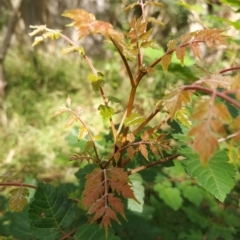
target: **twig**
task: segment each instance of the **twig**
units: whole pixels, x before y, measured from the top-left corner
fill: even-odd
[[[0,186],[11,186],[24,187],[36,189],[39,187],[32,185],[23,183],[11,182],[2,182],[1,181]]]
[[[186,90],[194,90],[203,92],[211,94],[216,90],[213,90],[209,88],[204,87],[196,85],[188,85],[190,86],[185,86],[181,88],[183,91]],[[227,101],[236,107],[240,109],[240,103],[236,101],[230,97],[225,94],[220,92],[216,92],[216,96],[217,96]]]
[[[89,130],[84,122],[73,110],[69,109],[67,110],[72,113],[81,123],[85,128],[87,131],[91,141],[92,141],[94,150],[96,156],[96,160],[100,167],[102,167],[101,164],[99,156],[97,150],[95,143],[95,142],[91,133],[90,130]]]
[[[110,39],[113,43],[120,55],[127,71],[131,84],[132,88],[135,84],[134,79],[132,73],[132,72],[126,59],[126,58],[122,53],[114,39],[110,37]]]
[[[161,163],[166,162],[178,157],[179,156],[181,155],[179,154],[174,154],[174,155],[161,159],[157,161],[152,162],[148,164],[138,167],[127,172],[129,176],[130,175],[136,173],[143,170]]]
[[[233,67],[226,69],[222,70],[218,73],[222,74],[227,72],[236,70],[240,70],[240,66],[235,66],[237,67]]]
[[[235,137],[240,134],[240,131],[238,131],[234,133],[227,136],[228,137],[218,139],[219,144],[221,142],[222,142],[226,141],[234,137]]]

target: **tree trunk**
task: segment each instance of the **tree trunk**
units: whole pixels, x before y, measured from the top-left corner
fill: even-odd
[[[10,45],[12,35],[14,34],[14,30],[17,22],[18,17],[18,13],[22,2],[22,0],[18,0],[18,2],[16,1],[14,1],[15,6],[12,7],[12,13],[9,18],[8,20],[7,29],[5,36],[3,38],[2,44],[0,50],[0,105],[2,104],[3,98],[5,94],[5,88],[7,84],[4,74],[4,69],[3,65],[5,57],[7,53],[7,51]]]

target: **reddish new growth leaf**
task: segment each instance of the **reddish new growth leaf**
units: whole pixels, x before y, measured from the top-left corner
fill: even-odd
[[[209,159],[213,154],[215,150],[218,146],[218,142],[215,136],[212,132],[208,124],[209,123],[203,122],[205,123],[200,123],[200,124],[192,128],[189,133],[190,136],[194,136],[193,147],[196,152],[198,152],[198,153],[203,164],[207,164],[207,163]]]
[[[122,217],[125,218],[124,212],[124,208],[121,199],[115,196],[116,194],[121,195],[125,198],[131,198],[138,202],[133,193],[133,191],[130,187],[128,183],[128,176],[126,172],[121,168],[112,168],[108,169],[95,169],[92,173],[87,175],[86,179],[87,179],[84,191],[83,192],[83,204],[87,209],[89,207],[88,214],[93,214],[92,223],[99,220],[104,227],[107,234],[108,232],[108,228],[111,224],[111,219],[117,221],[119,224],[120,222],[116,214],[117,213],[121,214]]]
[[[172,120],[174,117],[176,112],[181,109],[181,107],[185,104],[189,103],[190,101],[190,97],[191,93],[187,91],[181,91],[180,89],[176,89],[178,90],[175,90],[171,93],[165,97],[164,102],[164,104],[167,108]]]
[[[68,26],[73,26],[77,28],[79,32],[79,39],[83,38],[90,34],[100,34],[107,38],[112,38],[118,41],[123,41],[123,34],[113,29],[113,27],[110,23],[96,20],[94,15],[85,11],[85,10],[81,9],[78,9],[74,10],[69,10],[64,12],[63,15],[64,16],[74,20],[74,22]]]

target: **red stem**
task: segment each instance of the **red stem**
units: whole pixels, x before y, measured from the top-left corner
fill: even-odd
[[[192,85],[188,86],[184,86],[182,89],[183,91],[186,90],[195,90],[204,92],[210,94],[214,94],[212,93],[216,90],[214,90],[200,86],[196,85]],[[216,92],[216,96],[217,96],[227,101],[236,107],[240,109],[240,103],[236,101],[230,97],[225,94],[220,92]]]
[[[37,189],[37,186],[32,185],[28,184],[13,182],[9,182],[5,183],[7,182],[2,182],[1,184],[0,182],[0,186],[10,186],[25,187],[30,188]]]

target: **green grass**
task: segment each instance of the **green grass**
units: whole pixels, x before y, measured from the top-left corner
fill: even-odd
[[[68,165],[68,155],[74,150],[69,147],[64,139],[65,135],[72,129],[63,130],[64,122],[67,118],[67,115],[54,118],[52,116],[66,100],[68,93],[75,104],[81,104],[89,109],[93,102],[90,97],[91,87],[86,77],[88,72],[86,65],[80,61],[56,56],[46,56],[42,54],[35,54],[11,50],[8,55],[5,64],[6,78],[8,83],[6,96],[0,113],[2,123],[0,126],[0,139],[1,151],[0,155],[1,161],[0,165],[1,169],[0,175],[10,169],[16,172],[18,177],[26,175],[32,175],[37,178],[62,178],[66,171],[62,168],[65,163]]]

